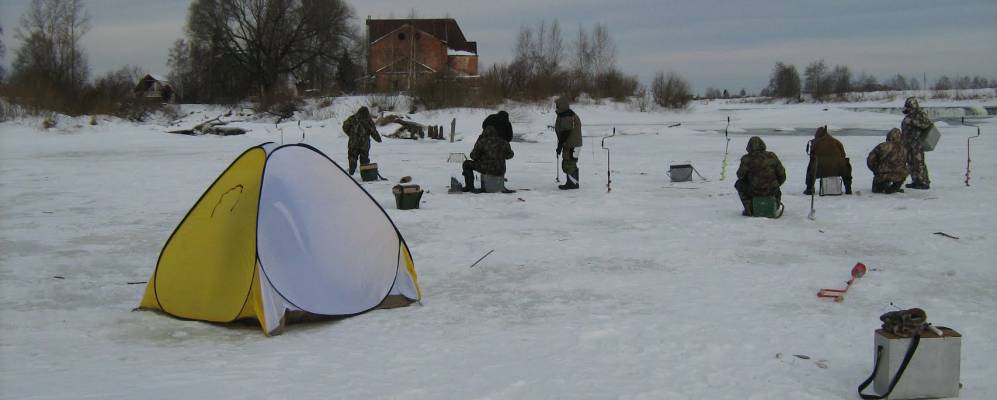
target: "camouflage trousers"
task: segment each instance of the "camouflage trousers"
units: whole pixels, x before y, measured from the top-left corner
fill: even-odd
[[[919,141],[915,140],[915,141],[906,143],[907,155],[907,168],[913,184],[930,184],[929,174],[925,163],[923,146]]]
[[[361,148],[349,148],[348,150],[349,174],[353,175],[357,168],[357,161],[359,157],[360,165],[365,165],[370,163],[369,154],[369,149]]]

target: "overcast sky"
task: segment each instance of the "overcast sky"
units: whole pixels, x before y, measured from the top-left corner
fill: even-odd
[[[560,23],[566,42],[571,43],[579,26],[590,27],[597,23],[607,24],[618,49],[618,66],[627,73],[639,75],[645,83],[659,70],[673,70],[688,79],[697,93],[711,87],[756,92],[767,84],[768,76],[776,60],[794,64],[801,73],[807,64],[822,57],[828,65],[849,65],[855,75],[863,71],[882,79],[899,73],[919,77],[927,73],[929,83],[941,75],[979,75],[997,79],[997,0],[820,0],[616,0],[430,0],[408,1],[369,0],[348,2],[354,7],[358,27],[368,15],[374,18],[405,17],[413,10],[419,18],[454,17],[469,40],[477,41],[482,66],[508,61],[520,26],[555,20]],[[181,36],[189,1],[173,0],[83,0],[91,15],[92,29],[82,40],[95,75],[129,64],[165,75],[168,47]],[[7,52],[3,62],[9,67],[19,44],[12,35],[30,0],[0,0],[0,16]]]

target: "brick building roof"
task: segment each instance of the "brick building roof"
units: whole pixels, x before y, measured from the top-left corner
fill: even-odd
[[[368,30],[368,40],[372,43],[395,30],[405,25],[410,24],[416,28],[432,35],[438,39],[446,43],[449,48],[459,51],[465,51],[477,54],[477,46],[476,42],[468,41],[465,37],[455,20],[451,18],[443,19],[367,19],[366,22]]]

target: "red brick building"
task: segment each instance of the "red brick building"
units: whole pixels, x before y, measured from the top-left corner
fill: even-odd
[[[420,79],[432,77],[458,79],[474,79],[478,77],[478,58],[476,42],[468,41],[454,19],[370,19],[366,21],[368,33],[367,75],[377,91],[411,90]]]

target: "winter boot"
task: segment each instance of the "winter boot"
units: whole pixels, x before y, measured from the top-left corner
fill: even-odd
[[[462,188],[462,192],[474,192],[474,177],[473,172],[468,173],[466,172],[462,175],[464,176],[465,184]]]
[[[349,171],[348,171],[351,176],[356,172],[357,164],[357,162],[358,161],[350,159],[352,160],[349,160]]]
[[[904,191],[902,187],[901,187],[903,182],[894,182],[891,187],[892,191],[892,193],[904,193]]]
[[[579,187],[579,179],[578,181],[579,172],[580,171],[576,170],[572,173],[566,174],[566,183],[557,187],[561,190],[565,190],[578,189]]]
[[[845,188],[845,194],[847,195],[851,195],[852,191],[851,187],[852,181],[851,179],[843,179],[843,183]]]
[[[807,186],[805,190],[804,189],[803,194],[809,196],[814,194],[814,187],[812,186]]]

